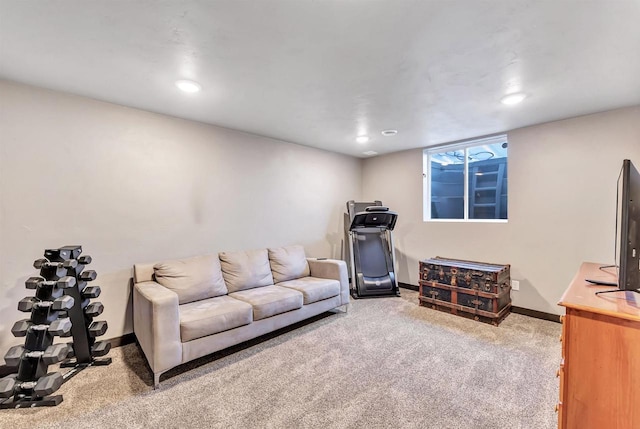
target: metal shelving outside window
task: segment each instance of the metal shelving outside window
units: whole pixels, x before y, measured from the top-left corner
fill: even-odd
[[[503,222],[507,221],[508,198],[507,151],[508,143],[506,134],[427,149],[423,152],[424,202],[424,221],[447,220],[445,221],[478,221]]]

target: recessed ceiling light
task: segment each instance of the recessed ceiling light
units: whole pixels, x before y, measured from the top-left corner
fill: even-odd
[[[175,82],[176,87],[177,87],[181,90],[188,93],[194,93],[199,92],[202,88],[200,84],[194,81],[186,80],[179,80]]]
[[[397,130],[393,129],[389,129],[387,130],[380,131],[383,136],[393,136],[397,134],[398,132]]]
[[[373,151],[367,151],[362,153],[365,155],[370,156],[377,155],[377,152]]]
[[[526,94],[522,93],[513,93],[505,96],[501,99],[501,103],[505,104],[506,105],[514,105],[519,103],[523,101],[527,96]]]
[[[364,135],[359,135],[361,136],[357,136],[356,141],[359,143],[364,144],[362,143],[366,143],[371,139],[368,136]]]

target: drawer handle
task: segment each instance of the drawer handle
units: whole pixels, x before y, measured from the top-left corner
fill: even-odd
[[[562,342],[563,340],[562,335],[559,336],[559,341]]]
[[[560,323],[563,324],[564,324],[565,320],[565,316],[563,315],[561,315],[560,318]]]
[[[555,405],[554,410],[557,414],[561,406],[561,403],[559,403]]]
[[[556,373],[556,378],[559,378],[560,374],[560,369],[558,369]]]

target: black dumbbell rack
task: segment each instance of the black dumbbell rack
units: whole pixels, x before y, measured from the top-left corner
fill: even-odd
[[[16,371],[0,380],[0,409],[59,405],[63,395],[51,396],[62,384],[83,369],[95,365],[109,365],[112,358],[97,358],[107,354],[111,346],[108,341],[96,341],[96,337],[104,334],[107,329],[107,321],[94,321],[93,318],[101,314],[104,308],[101,302],[89,302],[93,298],[97,298],[101,291],[99,286],[87,286],[87,282],[95,280],[97,272],[83,269],[91,262],[91,256],[81,256],[82,246],[65,246],[58,249],[45,249],[44,258],[34,261],[34,267],[40,270],[40,275],[28,278],[25,283],[26,289],[35,289],[35,296],[22,298],[18,304],[18,310],[30,313],[30,318],[17,321],[12,328],[13,336],[26,338],[24,346],[12,346],[5,356],[6,365]],[[59,363],[61,368],[73,368],[64,374],[60,372],[47,372],[48,365]],[[72,342],[52,344],[55,336],[72,337]]]

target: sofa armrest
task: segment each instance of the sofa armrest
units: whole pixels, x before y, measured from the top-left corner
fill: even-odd
[[[134,332],[154,374],[159,374],[182,363],[182,346],[180,334],[179,306],[178,295],[174,292],[153,281],[135,283],[133,294],[133,314]]]
[[[310,269],[310,274],[312,277],[332,279],[340,281],[341,299],[342,306],[349,303],[349,282],[346,263],[343,260],[307,258]]]

